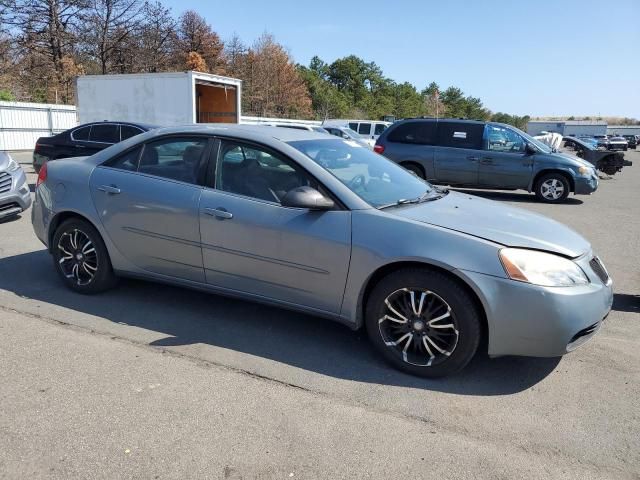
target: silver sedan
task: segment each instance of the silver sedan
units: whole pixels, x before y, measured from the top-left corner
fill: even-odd
[[[139,135],[89,157],[60,160],[46,165],[40,172],[32,216],[35,232],[52,254],[54,267],[68,287],[80,293],[98,293],[115,285],[119,276],[138,277],[273,304],[333,319],[355,329],[364,327],[373,344],[386,360],[403,371],[427,377],[443,376],[461,370],[483,344],[491,355],[561,356],[593,337],[612,306],[612,280],[584,237],[548,218],[487,200],[434,187],[395,164],[352,141],[304,131],[260,126],[221,125],[165,128]]]

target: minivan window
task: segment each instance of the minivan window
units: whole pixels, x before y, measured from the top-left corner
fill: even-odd
[[[110,144],[118,143],[120,140],[119,130],[118,125],[112,124],[97,124],[93,125],[92,124],[89,140],[94,142],[105,143],[112,143]]]
[[[371,131],[371,124],[369,123],[360,123],[359,126],[358,133],[362,135],[370,135]]]
[[[492,151],[515,153],[523,153],[525,150],[526,144],[522,136],[521,136],[514,131],[508,128],[499,126],[489,125],[488,124],[487,129],[486,149]]]
[[[469,149],[481,149],[484,130],[484,124],[480,123],[452,122],[443,121],[438,123],[437,132],[437,143],[439,146]]]
[[[348,127],[357,132],[358,128],[358,123],[356,122],[350,122]]]
[[[388,135],[388,141],[398,143],[418,144],[431,145],[435,141],[436,126],[436,122],[430,121],[414,121],[403,123],[393,128]]]
[[[381,135],[383,132],[387,127],[385,124],[381,124],[375,124],[375,128],[374,133],[376,135]]]

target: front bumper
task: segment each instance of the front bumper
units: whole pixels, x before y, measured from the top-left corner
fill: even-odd
[[[530,284],[473,272],[461,272],[475,287],[483,300],[488,322],[489,331],[488,354],[493,357],[509,355],[545,357],[561,356],[573,350],[594,336],[611,309],[613,298],[612,283],[610,279],[604,282],[598,276],[588,263],[594,257],[589,253],[576,261],[591,280],[588,285],[573,287],[541,287]]]
[[[574,194],[590,194],[596,191],[598,187],[598,182],[599,182],[597,174],[593,174],[588,177],[575,177],[574,184]]]
[[[0,194],[0,219],[6,218],[20,213],[28,209],[31,205],[31,195],[29,186],[27,182],[26,176],[22,168],[16,171],[11,173],[4,172],[0,173],[1,178],[7,179],[7,174],[11,179],[9,186],[1,189]],[[3,185],[8,185],[5,179]]]

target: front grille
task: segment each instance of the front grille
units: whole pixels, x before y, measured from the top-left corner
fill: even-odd
[[[603,283],[607,284],[609,280],[609,276],[607,271],[598,256],[594,256],[589,263],[590,266],[593,271],[600,279]]]
[[[0,173],[0,193],[4,193],[8,192],[11,188],[12,183],[12,179],[11,175],[5,172],[1,172],[3,173]]]
[[[2,213],[4,211],[16,208],[20,208],[20,206],[15,202],[11,202],[13,203],[3,204],[5,205],[0,205],[0,213]]]

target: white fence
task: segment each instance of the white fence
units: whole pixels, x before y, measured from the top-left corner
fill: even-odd
[[[0,150],[28,150],[33,149],[37,138],[55,134],[77,125],[76,106],[33,103],[11,102],[0,101]]]
[[[30,150],[34,148],[36,140],[40,137],[53,135],[78,125],[76,106],[70,105],[62,105],[0,101],[0,150]],[[240,124],[259,124],[276,122],[282,124],[295,123],[313,125],[319,125],[323,122],[275,118],[271,118],[247,116],[240,116]],[[108,119],[114,121],[119,120],[124,121],[128,119]]]

